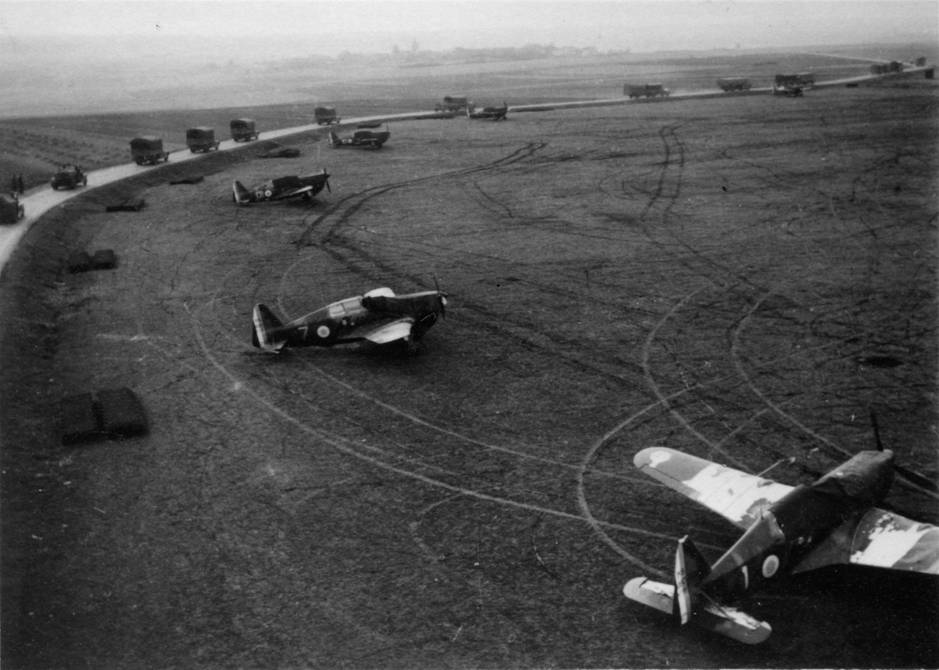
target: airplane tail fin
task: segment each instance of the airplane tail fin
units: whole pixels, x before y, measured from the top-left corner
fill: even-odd
[[[283,324],[268,307],[262,304],[258,304],[254,306],[252,318],[253,322],[252,339],[253,346],[269,351],[278,352],[286,343],[286,338],[277,332],[282,328]]]
[[[710,571],[710,565],[687,535],[679,540],[675,556],[674,579],[675,595],[673,605],[673,612],[683,625],[690,621],[694,604],[694,591]]]
[[[708,562],[690,539],[686,537],[679,540],[675,558],[674,579],[672,584],[657,582],[644,577],[633,578],[623,586],[623,593],[628,598],[672,616],[682,624],[693,623],[698,626],[748,644],[757,644],[767,639],[771,633],[771,627],[765,622],[756,619],[741,610],[720,603],[698,588],[712,570]]]
[[[233,199],[236,204],[243,205],[251,203],[251,192],[239,181],[235,180],[232,185]]]

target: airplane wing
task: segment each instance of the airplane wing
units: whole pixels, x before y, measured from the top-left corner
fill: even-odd
[[[312,185],[308,185],[278,194],[271,199],[275,200],[284,199],[299,196],[305,193],[310,192],[314,189]]]
[[[791,491],[792,487],[727,467],[665,447],[651,447],[641,450],[634,458],[634,464],[640,471],[717,513],[742,529],[748,528],[759,519],[762,511]]]
[[[349,335],[349,337],[364,339],[372,342],[376,344],[385,344],[410,337],[412,329],[415,319],[407,317],[394,320],[377,326],[370,324],[369,327],[358,329]]]
[[[794,568],[793,572],[802,572],[833,564],[852,564],[939,575],[939,527],[909,519],[898,514],[877,508],[870,509],[847,520],[820,543]]]

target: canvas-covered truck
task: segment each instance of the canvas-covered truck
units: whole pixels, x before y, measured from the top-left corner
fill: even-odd
[[[625,84],[623,93],[630,98],[637,98],[644,97],[648,98],[665,97],[670,95],[670,90],[666,88],[660,83],[653,83],[649,84]]]
[[[215,140],[214,129],[210,127],[202,126],[187,129],[186,134],[186,142],[188,147],[192,153],[208,152],[214,150],[218,150],[221,141]]]
[[[435,111],[456,114],[464,114],[472,103],[469,100],[467,96],[457,96],[445,95],[440,103],[435,104]]]
[[[341,117],[337,116],[336,108],[325,106],[317,106],[314,110],[314,114],[315,120],[318,125],[326,125],[337,124],[341,121]]]
[[[254,120],[249,118],[239,118],[230,121],[230,130],[232,138],[235,142],[248,141],[257,140],[259,135],[256,129],[256,125]]]
[[[166,162],[168,161],[169,152],[163,150],[163,146],[162,139],[155,136],[139,136],[132,139],[130,144],[132,160],[139,165],[154,165],[161,161]]]
[[[5,194],[0,194],[0,224],[12,224],[23,218],[25,214],[24,206],[20,203],[16,194]]]
[[[744,91],[751,89],[752,85],[749,79],[745,77],[722,77],[717,80],[717,84],[720,89],[725,92]]]

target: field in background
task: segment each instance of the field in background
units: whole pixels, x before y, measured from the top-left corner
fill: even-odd
[[[919,44],[888,47],[845,49],[847,56],[799,53],[709,53],[597,56],[521,61],[432,65],[403,67],[389,59],[378,61],[315,59],[261,63],[250,67],[215,64],[207,68],[176,68],[153,67],[128,73],[124,82],[117,65],[104,69],[87,66],[71,79],[49,66],[37,76],[18,70],[0,81],[0,91],[8,118],[0,118],[0,187],[5,187],[11,174],[22,174],[28,187],[45,183],[59,162],[76,162],[89,169],[129,162],[128,140],[136,134],[159,134],[169,150],[185,148],[185,128],[198,125],[214,126],[219,137],[228,138],[228,121],[239,116],[255,117],[261,130],[311,123],[315,104],[333,104],[345,117],[429,109],[445,94],[466,94],[483,105],[508,101],[510,105],[540,102],[606,98],[621,96],[624,82],[662,82],[676,93],[714,88],[717,77],[731,75],[749,76],[757,86],[768,86],[776,72],[811,71],[821,80],[867,73],[869,64],[863,57],[908,59],[927,52]],[[37,113],[35,102],[51,95],[65,96]],[[9,110],[30,109],[34,112],[13,118]],[[131,105],[140,111],[107,112]]]

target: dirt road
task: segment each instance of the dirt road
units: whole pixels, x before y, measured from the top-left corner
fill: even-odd
[[[746,604],[776,631],[766,646],[751,648],[686,629],[624,600],[619,589],[630,576],[668,571],[676,538],[688,532],[712,559],[734,540],[734,529],[632,470],[632,455],[645,446],[662,443],[792,484],[808,481],[872,442],[867,408],[876,407],[885,440],[909,469],[936,481],[936,92],[915,86],[905,89],[841,89],[799,99],[760,97],[520,115],[504,123],[400,122],[381,152],[326,151],[300,139],[304,157],[276,162],[217,156],[200,163],[203,183],[173,187],[157,172],[87,195],[33,229],[7,269],[12,284],[3,291],[5,388],[3,473],[4,573],[19,577],[6,588],[4,654],[11,667],[307,667],[934,666],[939,660],[935,582],[858,570],[828,571],[788,582]],[[287,316],[382,285],[403,292],[433,287],[435,276],[451,296],[447,319],[433,328],[417,358],[356,349],[310,350],[270,356],[250,348],[250,307],[262,300]],[[61,446],[53,418],[62,395],[123,384],[138,391],[152,426],[145,438],[69,448]],[[328,167],[333,190],[312,207],[298,202],[235,208],[228,186],[312,167]],[[936,490],[900,480],[888,502],[909,515],[936,522]],[[74,248],[114,248],[121,260],[114,271],[66,275],[61,262]],[[150,205],[138,213],[104,214],[100,203],[116,195],[142,194]]]

